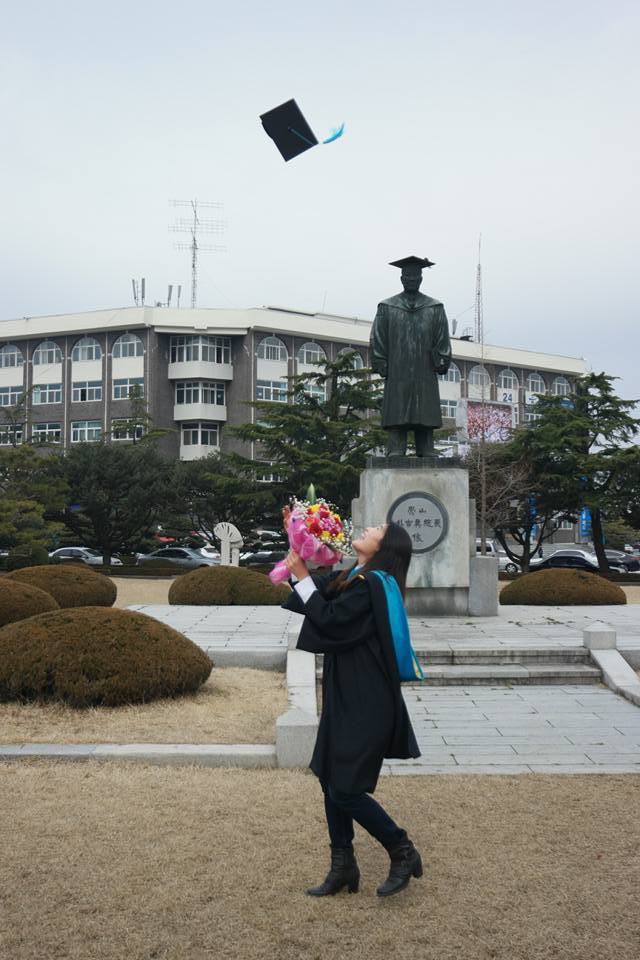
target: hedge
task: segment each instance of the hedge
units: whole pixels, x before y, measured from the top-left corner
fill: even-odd
[[[285,584],[274,586],[266,575],[241,567],[223,565],[196,569],[177,578],[169,589],[169,603],[176,605],[281,605],[290,593],[290,587]]]
[[[107,577],[95,572],[85,565],[67,564],[63,565],[37,566],[14,571],[6,575],[5,580],[12,580],[38,587],[53,596],[61,608],[88,606],[98,606],[111,607],[115,601],[117,593],[116,585]]]
[[[6,569],[10,571],[38,565],[47,565],[51,562],[48,552],[43,546],[35,545],[24,545],[12,548],[9,552],[6,561]]]
[[[77,708],[120,705],[145,702],[165,697],[175,698],[196,691],[209,677],[212,667],[210,659],[196,644],[170,627],[140,613],[101,607],[84,607],[41,614],[0,628],[0,701],[59,701]]]
[[[23,583],[13,581],[9,582],[8,578],[0,578],[0,627],[10,623],[28,618],[41,613],[59,609],[59,605],[53,597],[40,588]]]
[[[594,573],[572,569],[549,569],[522,575],[503,588],[500,593],[500,603],[504,605],[514,604],[533,605],[598,605],[623,604],[627,602],[625,593],[619,586]]]

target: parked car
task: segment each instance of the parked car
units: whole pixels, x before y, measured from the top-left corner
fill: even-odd
[[[162,564],[179,566],[185,570],[191,570],[203,567],[219,565],[220,559],[204,555],[198,550],[185,547],[163,547],[148,554],[138,555],[137,565],[142,566],[149,565],[162,566]]]
[[[208,558],[213,559],[219,562],[221,557],[220,553],[215,546],[207,545],[199,548],[199,552],[204,556]]]
[[[630,555],[622,551],[611,549],[605,549],[605,553],[610,566],[623,566],[627,572],[634,572],[640,570],[640,556],[636,555]]]
[[[499,570],[509,573],[517,573],[520,568],[507,554],[499,550],[495,541],[487,539],[485,542],[485,555],[497,557],[499,565]],[[481,554],[481,538],[476,538],[476,553]]]
[[[485,543],[485,551],[486,555],[497,556],[499,551],[495,541],[486,538]],[[479,555],[481,552],[481,538],[476,538],[476,551]]]
[[[520,572],[520,565],[514,561],[505,553],[497,553],[499,564],[499,571],[514,574]]]
[[[579,549],[563,549],[555,552],[545,559],[530,562],[530,571],[532,572],[543,569],[556,568],[566,568],[581,569],[591,572],[600,573],[596,555]],[[610,565],[610,569],[616,572],[626,572],[622,565]]]
[[[240,554],[240,566],[246,566],[265,565],[274,564],[287,557],[287,551],[281,550],[259,550],[257,551],[247,551]]]
[[[83,562],[89,565],[103,565],[103,555],[98,551],[92,548],[80,546],[81,547],[73,547],[59,548],[49,553],[49,557],[56,562]],[[122,562],[117,556],[112,556],[110,563],[111,566],[122,566]]]

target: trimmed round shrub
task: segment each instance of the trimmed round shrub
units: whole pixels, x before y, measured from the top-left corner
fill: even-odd
[[[0,628],[0,701],[50,701],[63,702],[73,707],[114,706],[144,702],[166,697],[176,698],[195,691],[207,680],[212,668],[211,660],[196,644],[172,628],[140,613],[101,607],[84,607],[41,614]]]
[[[10,550],[8,554],[6,568],[10,571],[38,565],[48,565],[51,560],[47,551],[44,547],[37,545],[23,545]]]
[[[172,584],[169,591],[169,604],[182,605],[281,605],[289,595],[291,589],[285,584],[274,586],[265,575],[240,567],[223,565],[199,568],[177,578]]]
[[[596,605],[623,604],[627,602],[625,593],[619,586],[596,574],[576,569],[547,569],[524,575],[505,586],[500,593],[500,604],[549,605]]]
[[[39,588],[3,577],[0,581],[0,627],[10,623],[28,618],[38,614],[60,609],[59,605],[53,597]]]
[[[5,580],[12,580],[38,587],[51,595],[61,608],[92,606],[111,607],[115,601],[117,593],[116,585],[107,577],[83,565],[70,564],[26,568],[7,574]]]

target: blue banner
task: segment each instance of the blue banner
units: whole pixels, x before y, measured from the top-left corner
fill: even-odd
[[[592,536],[592,531],[591,518],[589,508],[583,507],[579,517],[579,532],[581,537],[588,539]]]

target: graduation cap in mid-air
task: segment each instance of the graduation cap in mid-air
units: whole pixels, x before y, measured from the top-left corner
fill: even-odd
[[[317,145],[319,142],[303,115],[295,100],[292,99],[261,115],[260,119],[266,132],[273,140],[285,161],[289,160]],[[326,144],[337,139],[342,135],[344,128],[344,122],[330,134],[322,143]]]
[[[414,255],[391,262],[388,264],[397,267],[404,271],[405,270],[413,271],[431,267],[435,264],[427,258],[421,258]]]

